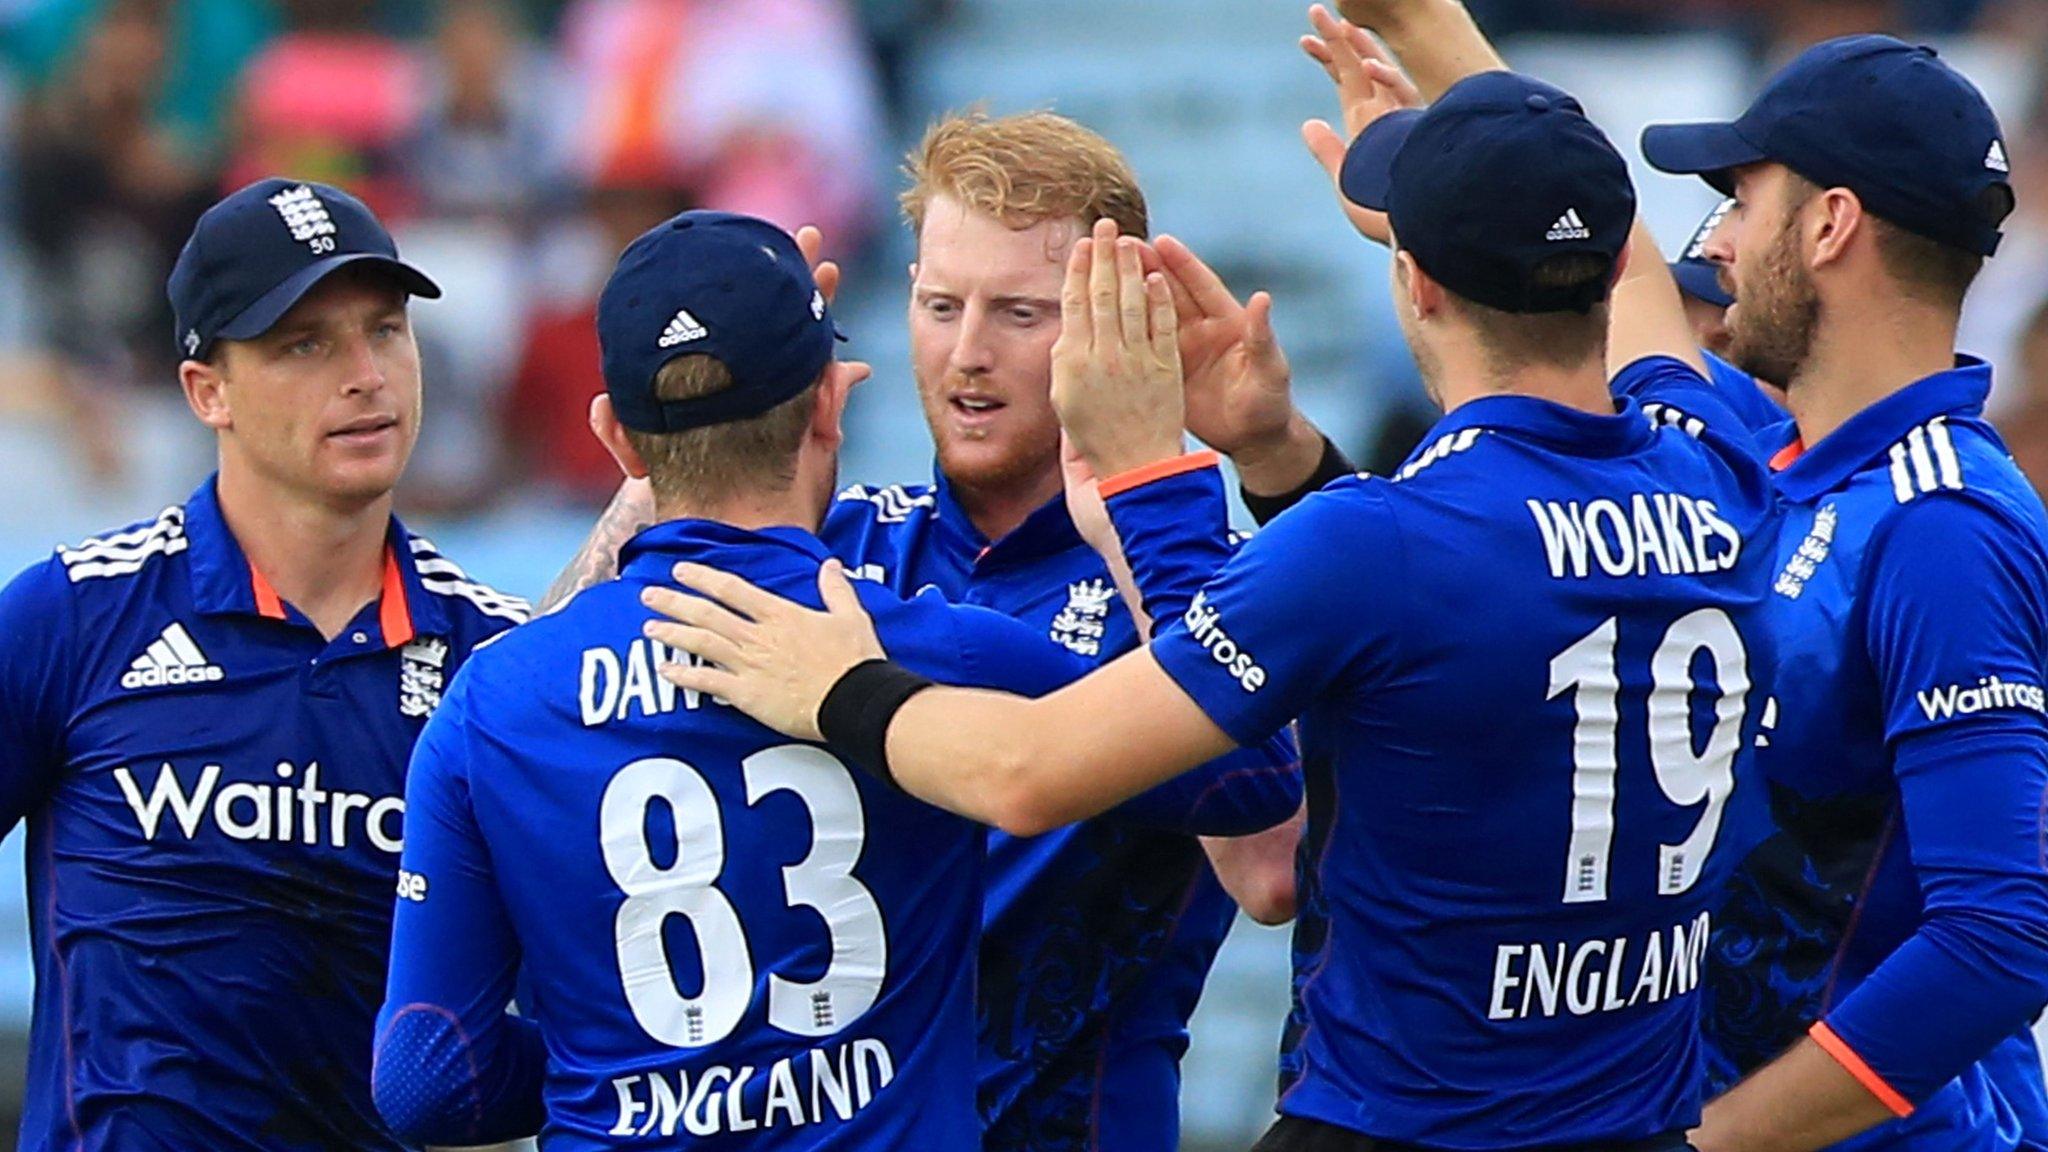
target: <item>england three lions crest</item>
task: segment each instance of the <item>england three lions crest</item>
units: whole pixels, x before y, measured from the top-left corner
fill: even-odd
[[[1067,604],[1053,619],[1049,628],[1049,637],[1055,642],[1080,655],[1094,657],[1100,654],[1110,608],[1117,593],[1107,581],[1098,578],[1070,584]]]
[[[407,644],[402,650],[399,689],[399,703],[401,714],[407,717],[423,718],[429,715],[440,705],[445,673],[445,665],[449,649],[445,641],[437,637],[421,637]]]

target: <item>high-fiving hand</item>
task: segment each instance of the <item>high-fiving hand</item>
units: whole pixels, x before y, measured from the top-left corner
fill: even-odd
[[[813,225],[804,225],[798,229],[794,238],[820,292],[828,304],[834,302],[842,271],[837,263],[822,257],[824,240],[822,231]]]
[[[1236,459],[1284,441],[1295,414],[1291,393],[1291,370],[1272,330],[1272,297],[1261,290],[1240,304],[1221,278],[1182,241],[1163,235],[1154,243],[1176,303],[1187,429],[1211,447]]]
[[[1120,237],[1113,220],[1098,220],[1091,237],[1077,242],[1069,260],[1061,296],[1062,330],[1052,350],[1051,400],[1067,435],[1097,476],[1108,477],[1181,453],[1184,415],[1181,367],[1174,302],[1163,273],[1144,271],[1143,244],[1134,237]]]
[[[1315,34],[1302,37],[1300,43],[1305,53],[1320,64],[1336,86],[1344,130],[1341,136],[1326,122],[1316,118],[1303,123],[1302,136],[1312,155],[1330,176],[1340,202],[1352,224],[1365,237],[1383,245],[1389,242],[1390,232],[1385,214],[1362,208],[1345,198],[1338,184],[1348,143],[1368,126],[1391,112],[1420,105],[1420,93],[1363,27],[1338,19],[1319,3],[1308,10]]]
[[[766,591],[729,572],[697,564],[677,564],[675,580],[699,596],[654,586],[642,591],[642,603],[667,617],[642,626],[646,636],[707,662],[663,664],[659,674],[679,687],[719,698],[773,729],[798,739],[819,741],[818,708],[841,676],[856,665],[885,655],[872,623],[838,561],[827,561],[818,573],[823,610],[813,610]]]

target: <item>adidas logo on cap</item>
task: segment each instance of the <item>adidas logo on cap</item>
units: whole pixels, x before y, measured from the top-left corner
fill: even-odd
[[[1984,161],[1985,167],[1989,170],[2004,174],[2009,174],[2009,164],[2001,142],[1995,138],[1991,144]]]
[[[121,687],[131,689],[217,682],[224,679],[225,671],[207,659],[181,623],[174,622],[133,661],[120,680]]]
[[[1554,242],[1570,240],[1587,240],[1591,238],[1590,229],[1586,227],[1575,208],[1570,208],[1554,222],[1546,234],[1546,240]]]
[[[708,330],[692,316],[688,310],[679,310],[667,325],[658,341],[658,347],[665,349],[684,343],[705,338],[708,334]]]

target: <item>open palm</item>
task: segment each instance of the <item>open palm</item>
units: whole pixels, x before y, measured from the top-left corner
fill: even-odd
[[[1342,134],[1319,118],[1302,124],[1302,137],[1309,150],[1329,176],[1350,222],[1364,237],[1385,245],[1391,235],[1385,214],[1353,204],[1341,191],[1341,168],[1349,142],[1375,121],[1395,111],[1420,105],[1420,93],[1362,26],[1336,18],[1318,3],[1309,10],[1314,34],[1301,37],[1302,50],[1322,67],[1336,88],[1343,126]]]
[[[1229,455],[1285,432],[1292,410],[1289,366],[1270,329],[1272,299],[1264,292],[1254,294],[1247,303],[1239,303],[1220,278],[1185,245],[1170,236],[1161,236],[1155,244],[1174,296],[1178,323],[1178,344],[1184,380],[1187,429],[1213,448]]]

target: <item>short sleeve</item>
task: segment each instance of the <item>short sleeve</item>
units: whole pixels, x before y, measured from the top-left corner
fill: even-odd
[[[51,560],[22,572],[0,592],[0,723],[0,835],[13,828],[51,787],[63,766],[65,737],[75,676],[65,657],[76,649],[71,634],[74,615],[73,597],[60,564]]]
[[[1199,592],[1183,614],[1155,636],[1151,650],[1163,669],[1224,731],[1241,744],[1253,744],[1274,733],[1328,692],[1368,688],[1392,661],[1403,592],[1399,529],[1376,480],[1354,478],[1339,481],[1279,516],[1254,537]]]

